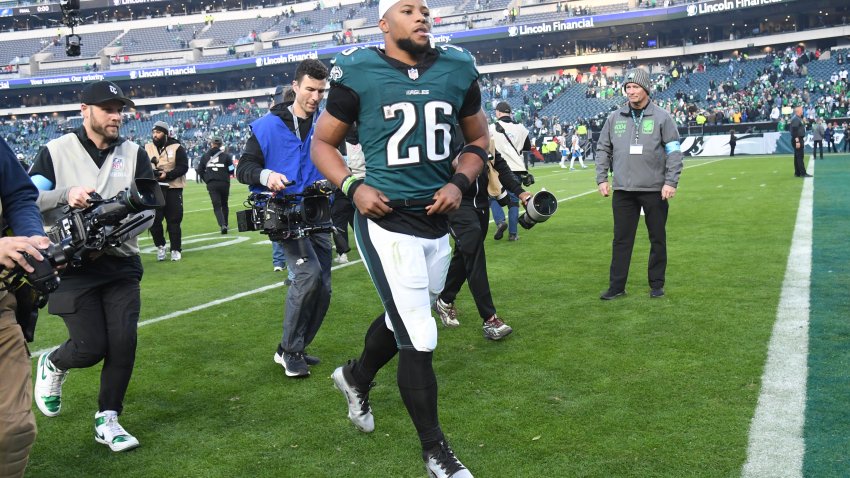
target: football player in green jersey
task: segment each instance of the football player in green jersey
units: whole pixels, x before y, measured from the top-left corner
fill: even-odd
[[[352,48],[337,55],[330,74],[331,86],[326,109],[317,122],[311,156],[320,171],[350,197],[356,206],[355,236],[362,256],[385,309],[367,331],[364,350],[359,358],[335,370],[332,379],[348,400],[350,420],[361,430],[370,433],[375,427],[368,396],[372,381],[380,368],[398,354],[397,380],[400,392],[421,441],[426,468],[432,477],[472,477],[469,471],[456,459],[442,432],[437,414],[437,382],[432,366],[432,353],[437,343],[437,327],[430,308],[444,284],[450,256],[446,213],[459,207],[462,194],[481,172],[489,143],[488,125],[482,109],[474,59],[467,51],[449,44],[433,48],[430,35],[430,13],[425,0],[380,0],[378,25],[384,34],[385,48]],[[366,179],[352,177],[337,149],[349,128],[356,120],[366,163]],[[454,123],[459,123],[466,144],[453,171],[451,144]]]

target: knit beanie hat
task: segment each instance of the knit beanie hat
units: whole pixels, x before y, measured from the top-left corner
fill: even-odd
[[[649,74],[643,69],[639,68],[635,68],[628,71],[625,76],[623,87],[625,91],[625,86],[630,83],[636,84],[643,88],[647,93],[647,94],[651,94],[651,90],[650,79]]]
[[[169,131],[169,127],[168,124],[163,121],[157,121],[154,125],[152,129],[153,130],[158,130],[168,135]]]

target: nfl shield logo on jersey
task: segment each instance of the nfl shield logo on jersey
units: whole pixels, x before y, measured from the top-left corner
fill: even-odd
[[[411,80],[417,80],[419,76],[419,73],[417,68],[410,68],[408,71],[408,75]]]

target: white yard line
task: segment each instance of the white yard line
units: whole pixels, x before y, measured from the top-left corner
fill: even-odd
[[[744,478],[778,477],[791,478],[801,477],[805,450],[803,431],[805,417],[810,299],[810,288],[812,241],[813,180],[804,179],[793,238],[780,297],[776,318],[768,348],[768,356],[763,374],[760,394],[750,429],[747,458],[741,473]],[[814,161],[809,161],[809,174],[814,172]]]
[[[175,318],[229,302],[249,296],[275,289],[285,286],[283,281],[279,282],[229,296],[185,309],[177,311],[158,317],[146,320],[140,321],[138,325],[140,327]],[[351,266],[363,261],[358,259],[350,262],[332,267],[332,271]],[[32,359],[37,359],[40,355],[57,347],[58,345],[39,350],[32,353]]]

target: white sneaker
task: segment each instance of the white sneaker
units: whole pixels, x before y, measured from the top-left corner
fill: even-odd
[[[457,310],[453,303],[446,303],[437,297],[433,309],[439,316],[442,322],[445,327],[458,327],[460,324],[457,318]]]
[[[339,367],[333,372],[331,377],[336,387],[345,395],[348,405],[348,416],[352,423],[361,431],[367,433],[374,431],[374,418],[372,414],[368,396],[371,385],[368,390],[362,391],[358,390],[355,386],[349,383],[344,374],[344,367],[351,367],[351,361],[347,365]]]
[[[42,353],[39,359],[36,371],[36,380],[34,390],[35,401],[40,411],[47,417],[55,417],[60,413],[61,403],[62,385],[67,378],[68,370],[61,370],[54,366],[47,356],[53,351]]]
[[[347,253],[341,253],[343,254],[339,254],[335,261],[336,262],[340,264],[345,264],[349,262],[349,260],[347,256]]]
[[[182,257],[182,255],[180,251],[171,251],[171,261],[180,261]]]
[[[97,442],[108,446],[113,452],[119,452],[129,450],[138,447],[140,444],[138,440],[127,432],[117,421],[117,412],[108,410],[95,414],[95,438]]]
[[[166,247],[164,246],[159,246],[157,249],[157,261],[165,261],[166,257]]]
[[[279,266],[274,266],[273,268],[273,272],[281,272],[285,270],[285,267]]]
[[[439,446],[431,450],[423,451],[423,458],[427,472],[430,478],[474,478],[470,471],[457,459],[449,445],[444,440],[440,442]]]

